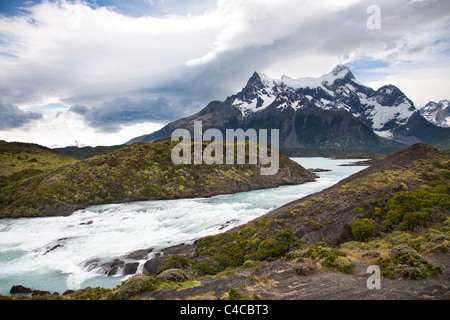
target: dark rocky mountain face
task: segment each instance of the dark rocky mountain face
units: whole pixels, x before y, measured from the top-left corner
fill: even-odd
[[[382,147],[388,147],[390,143],[379,137],[371,130],[345,111],[324,110],[314,105],[305,98],[302,106],[296,110],[289,108],[280,111],[275,103],[266,110],[255,115],[245,123],[244,128],[253,128],[257,129],[270,128],[278,128],[280,131],[280,146],[283,148],[300,148],[341,149],[351,151],[371,151],[380,149]]]
[[[214,101],[199,112],[189,117],[172,122],[157,132],[131,140],[129,144],[140,141],[149,142],[169,137],[175,128],[184,128],[192,130],[194,121],[203,121],[203,129],[216,128],[222,131],[226,129],[280,129],[280,147],[285,148],[336,148],[349,151],[370,152],[397,146],[401,143],[410,144],[421,142],[439,146],[443,145],[441,136],[448,136],[450,129],[443,130],[429,122],[419,114],[414,105],[401,90],[392,85],[383,86],[376,91],[358,82],[347,66],[339,65],[332,72],[319,78],[306,78],[294,79],[284,76],[280,79],[272,79],[263,74],[255,72],[241,91],[222,102]]]

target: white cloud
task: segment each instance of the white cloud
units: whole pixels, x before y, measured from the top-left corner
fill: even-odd
[[[338,1],[330,0],[300,1],[296,0],[219,0],[215,11],[211,13],[215,21],[221,21],[222,28],[217,34],[213,43],[212,50],[207,52],[201,57],[187,62],[190,65],[210,62],[218,54],[224,52],[271,45],[280,39],[291,37],[297,33],[305,32],[301,28],[312,23],[328,19],[333,15],[361,1],[357,0]]]
[[[421,108],[430,101],[438,101],[446,99],[449,99],[449,83],[450,63],[448,63],[439,67],[417,68],[402,68],[402,72],[395,72],[384,77],[382,81],[375,81],[366,84],[376,89],[384,85],[392,83],[399,87],[414,103],[417,109]]]
[[[79,96],[107,96],[113,93],[124,93],[158,85],[163,81],[172,79],[181,65],[187,60],[199,56],[206,50],[215,34],[215,23],[207,16],[187,17],[173,16],[161,18],[146,17],[136,18],[128,17],[104,8],[94,9],[80,3],[70,3],[62,0],[59,4],[45,2],[30,9],[30,15],[0,19],[0,32],[8,39],[13,39],[2,50],[17,57],[0,56],[1,69],[0,76],[5,81],[1,87],[4,99],[8,98],[24,105],[31,103],[38,104],[44,102],[47,94],[64,99]]]
[[[94,128],[86,124],[82,117],[68,111],[67,108],[56,108],[46,111],[44,116],[43,121],[33,121],[26,127],[10,129],[1,133],[1,139],[8,141],[15,141],[35,143],[49,147],[61,147],[75,145],[75,140],[82,145],[94,146],[122,144],[135,137],[146,134],[160,129],[163,125],[159,123],[154,123],[150,122],[135,124],[131,126],[123,126],[116,132],[105,133],[99,132]]]
[[[210,63],[229,53],[258,56],[253,51],[271,49],[272,55],[269,61],[265,60],[265,67],[272,70],[278,65],[286,65],[285,60],[295,61],[292,73],[312,71],[310,66],[320,64],[319,58],[313,64],[308,57],[329,57],[319,73],[327,72],[331,61],[346,60],[338,57],[357,57],[363,55],[378,59],[424,59],[428,49],[430,32],[421,32],[422,25],[433,25],[433,16],[442,19],[449,16],[424,6],[429,2],[381,1],[383,28],[379,32],[367,30],[365,22],[367,3],[360,0],[339,1],[329,0],[302,1],[292,0],[218,0],[216,9],[203,14],[180,16],[170,15],[159,17],[144,16],[139,18],[126,16],[104,7],[92,8],[80,2],[69,2],[62,0],[55,3],[47,2],[31,7],[28,15],[0,18],[0,34],[4,41],[1,46],[2,51],[15,57],[0,55],[2,83],[0,87],[3,102],[25,106],[29,104],[44,104],[48,101],[57,99],[68,102],[99,103],[122,96],[126,96],[158,87],[179,79],[194,68]],[[302,63],[302,54],[306,57]]]

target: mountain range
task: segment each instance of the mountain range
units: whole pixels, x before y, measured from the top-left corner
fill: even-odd
[[[215,128],[224,132],[227,129],[280,129],[280,148],[289,148],[337,149],[353,152],[381,152],[388,153],[407,145],[411,145],[419,142],[445,149],[450,147],[450,128],[441,127],[427,120],[404,93],[394,85],[387,85],[375,90],[358,82],[348,67],[343,65],[338,65],[329,73],[317,78],[305,78],[293,79],[283,75],[280,79],[273,79],[262,73],[254,72],[243,89],[237,93],[228,97],[223,101],[212,101],[204,109],[193,115],[173,122],[153,133],[131,139],[127,144],[139,142],[150,142],[170,137],[173,131],[178,128],[185,128],[193,132],[193,121],[202,121],[204,130]]]

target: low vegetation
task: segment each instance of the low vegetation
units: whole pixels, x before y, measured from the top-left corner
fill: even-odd
[[[289,252],[301,246],[303,243],[295,238],[284,221],[268,218],[262,218],[251,224],[242,227],[235,231],[202,238],[195,241],[195,252],[194,257],[200,261],[193,268],[200,274],[216,274],[228,268],[241,267],[245,262],[250,260],[265,261],[271,261],[282,258]]]
[[[376,265],[380,266],[383,275],[389,277],[389,278],[404,277],[412,279],[421,279],[429,277],[433,277],[438,278],[442,272],[441,268],[432,265],[424,256],[420,254],[414,249],[405,245],[399,245],[392,249],[388,258],[379,258]]]

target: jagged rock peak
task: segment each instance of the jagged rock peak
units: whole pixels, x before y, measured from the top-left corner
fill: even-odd
[[[260,88],[262,87],[269,86],[273,83],[273,79],[270,78],[264,74],[259,72],[255,71],[251,77],[249,79],[245,87],[246,89],[254,87]]]

